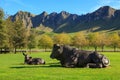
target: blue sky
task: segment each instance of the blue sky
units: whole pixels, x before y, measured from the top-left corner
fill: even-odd
[[[89,13],[94,11],[100,7],[102,6],[106,6],[107,5],[117,9],[120,9],[120,0],[0,0],[0,7],[3,8],[4,12],[8,14],[12,15],[21,10],[24,11],[30,12],[34,14],[39,14],[43,12],[44,11],[49,12],[47,13],[57,12],[66,11],[70,13],[76,14],[80,14],[78,15]]]

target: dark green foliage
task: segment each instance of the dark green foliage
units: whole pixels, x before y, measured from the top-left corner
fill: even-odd
[[[34,29],[31,29],[28,35],[29,35],[28,38],[27,44],[28,42],[27,46],[30,50],[31,52],[31,49],[36,47],[37,45],[36,35],[37,35]]]
[[[4,16],[4,12],[2,8],[0,8],[0,20],[2,20]]]
[[[0,53],[2,53],[2,48],[6,46],[6,36],[7,38],[5,31],[6,33],[6,29],[4,23],[3,16],[4,18],[4,13],[2,9],[0,7],[0,51],[1,49]]]

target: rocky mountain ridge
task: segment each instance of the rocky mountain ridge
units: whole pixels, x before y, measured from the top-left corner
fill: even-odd
[[[38,15],[34,15],[28,12],[26,12],[20,11],[15,14],[16,15],[10,16],[12,21],[14,21],[18,19],[22,20],[25,26],[28,27],[33,27],[35,28],[40,26],[41,25],[45,26],[43,27],[48,27],[52,29],[55,32],[74,32],[86,30],[88,31],[92,31],[109,30],[116,30],[120,29],[120,10],[115,9],[109,6],[105,6],[101,7],[95,11],[94,12],[83,15],[73,14],[69,13],[65,11],[62,11],[59,13],[54,12],[49,14],[48,13],[44,11],[44,12]]]

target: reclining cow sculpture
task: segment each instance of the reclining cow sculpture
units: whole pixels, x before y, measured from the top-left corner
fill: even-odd
[[[45,61],[43,59],[39,58],[33,58],[28,56],[30,55],[28,55],[24,53],[23,52],[24,58],[24,64],[37,65],[41,64],[45,64]]]
[[[61,65],[65,67],[83,67],[98,68],[103,68],[109,66],[110,62],[109,61],[103,54],[99,54],[98,52],[86,51],[79,50],[75,48],[71,48],[70,46],[55,44],[54,44],[52,52],[50,56],[53,60],[54,58],[58,60],[60,60]]]

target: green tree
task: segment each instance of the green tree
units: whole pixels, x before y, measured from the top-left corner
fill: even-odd
[[[49,38],[49,36],[44,34],[44,35],[41,36],[38,42],[38,46],[44,48],[46,52],[47,47],[48,48],[51,48],[53,45],[53,40],[52,40],[50,36]]]
[[[28,47],[30,50],[31,53],[31,49],[36,47],[37,43],[36,36],[37,35],[35,31],[33,30],[35,29],[31,29],[29,34],[30,34],[28,38]]]
[[[8,45],[6,45],[11,51],[13,49],[13,45],[12,41],[13,43],[13,38],[12,38],[14,35],[14,29],[13,25],[14,27],[13,23],[10,18],[9,18],[5,20],[6,33],[7,36],[6,41],[7,41],[6,44]]]
[[[4,12],[2,8],[0,8],[0,19],[1,21],[4,17]]]
[[[92,33],[88,34],[88,38],[90,43],[89,44],[94,47],[95,51],[97,51],[98,45],[99,47],[101,40],[100,39],[100,35],[97,31],[96,33]]]
[[[108,45],[109,44],[109,40],[107,39],[107,35],[104,33],[97,33],[96,35],[98,39],[97,40],[98,44],[97,42],[98,47],[101,47],[102,51],[104,51],[104,47]]]
[[[115,52],[116,50],[116,48],[119,47],[120,39],[119,35],[117,34],[119,33],[113,33],[108,36],[110,37],[108,37],[110,42],[110,46],[113,46]]]
[[[3,19],[4,15],[4,11],[0,8],[0,44],[1,54],[2,52],[2,48],[4,47],[6,36],[5,31],[5,27],[3,23],[4,23]]]
[[[75,35],[73,38],[73,45],[78,47],[79,48],[80,46],[82,51],[82,47],[86,46],[90,43],[89,42],[86,38],[85,34],[81,32],[80,32],[76,34]]]
[[[10,32],[13,32],[11,31],[10,31],[11,25],[12,27],[12,22],[8,19],[6,19],[3,24],[4,24],[4,36],[5,34],[4,39],[5,39],[4,42],[4,46],[3,47],[5,52],[7,52],[7,50],[10,51],[10,41],[8,41],[12,38],[10,36]]]
[[[54,43],[57,44],[65,44],[63,45],[67,44],[71,44],[71,39],[69,35],[65,33],[60,33],[62,34],[58,34],[54,36]]]
[[[24,26],[22,21],[18,20],[14,22],[12,28],[11,29],[12,31],[10,36],[11,38],[10,42],[11,40],[11,45],[12,45],[15,51],[16,54],[16,49],[19,48],[25,48],[27,46],[28,36],[28,31],[26,27]]]

